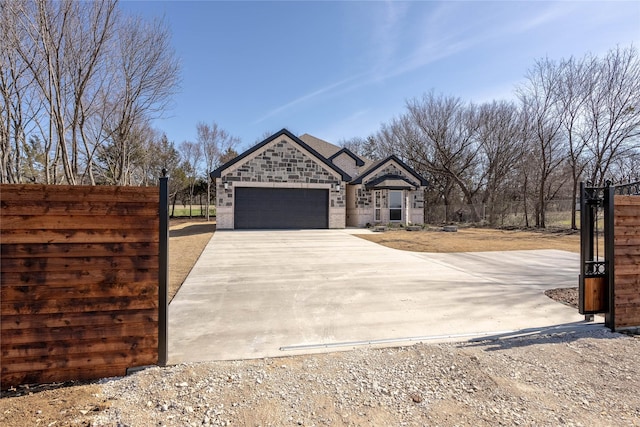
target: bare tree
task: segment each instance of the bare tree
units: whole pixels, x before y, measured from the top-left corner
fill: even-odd
[[[493,226],[497,225],[498,202],[503,200],[510,194],[507,190],[515,179],[515,173],[514,166],[523,154],[524,144],[520,137],[521,121],[521,115],[516,105],[505,101],[499,102],[494,102],[481,105],[478,110],[478,118],[479,126],[477,134],[478,146],[481,156],[481,168],[482,172],[479,176],[484,179],[484,194],[481,202],[489,205],[489,224]]]
[[[347,140],[343,140],[338,143],[339,146],[346,148],[355,154],[364,158],[374,160],[380,160],[388,150],[387,149],[391,143],[385,138],[389,137],[393,139],[392,135],[388,134],[383,125],[377,135],[371,135],[365,138],[363,137],[353,137]]]
[[[465,201],[469,206],[472,221],[479,221],[480,215],[474,204],[476,194],[481,190],[483,179],[476,136],[479,126],[477,108],[473,105],[465,105],[460,98],[439,96],[429,93],[421,99],[407,102],[408,113],[403,122],[404,135],[401,137],[408,143],[406,154],[408,160],[419,168],[444,178],[448,188],[451,189],[451,183],[455,184],[462,193]]]
[[[230,147],[228,147],[222,154],[219,161],[220,165],[222,165],[232,160],[238,156],[239,154],[234,148]]]
[[[638,147],[638,138],[640,134],[640,59],[637,48],[632,46],[628,48],[617,48],[612,50],[601,60],[597,69],[597,79],[594,89],[590,91],[586,104],[586,116],[587,124],[591,127],[593,134],[587,145],[593,161],[590,165],[590,181],[597,186],[602,186],[607,178],[608,172],[612,164],[620,156],[625,156]]]
[[[571,229],[577,229],[576,218],[576,205],[579,183],[588,164],[588,159],[586,151],[587,146],[593,135],[593,131],[587,124],[584,113],[589,94],[594,90],[596,79],[596,69],[597,65],[596,58],[588,55],[581,59],[570,58],[559,63],[559,82],[556,95],[560,107],[562,128],[568,147],[567,160],[571,171],[572,185],[572,204]]]
[[[108,99],[103,100],[112,107],[104,122],[109,138],[118,148],[119,155],[115,178],[116,184],[126,184],[126,175],[128,171],[128,162],[133,148],[132,134],[135,124],[141,120],[152,117],[164,110],[177,86],[179,77],[179,67],[169,43],[169,31],[165,24],[159,21],[148,24],[138,18],[129,18],[122,23],[118,30],[118,55],[113,59],[118,71],[115,82],[109,88]]]
[[[202,149],[199,143],[184,141],[180,144],[179,149],[183,162],[182,168],[184,171],[188,182],[189,198],[189,217],[192,217],[192,208],[194,192],[198,178],[200,174],[202,154]]]
[[[529,149],[530,158],[537,166],[535,184],[537,196],[536,205],[536,227],[546,228],[546,203],[558,189],[559,183],[554,186],[551,178],[565,158],[561,134],[562,117],[561,106],[558,101],[557,96],[559,81],[558,67],[548,59],[536,61],[526,78],[526,83],[518,88],[518,95],[522,104],[531,137]]]
[[[209,221],[209,217],[211,194],[211,179],[208,174],[220,163],[221,154],[232,148],[240,141],[238,139],[229,135],[227,131],[221,128],[214,122],[210,125],[200,121],[197,125],[197,142],[201,149],[205,162],[205,178],[207,185],[206,214],[206,220]]]
[[[101,165],[102,170],[111,168],[115,184],[126,184],[130,176],[129,164],[136,142],[130,139],[145,126],[147,121],[165,109],[170,96],[177,88],[178,66],[169,43],[169,31],[162,22],[149,24],[138,18],[122,19],[117,9],[117,0],[97,0],[92,2],[32,0],[0,1],[0,127],[1,147],[0,181],[21,182],[28,148],[33,155],[33,149],[42,146],[40,155],[44,155],[43,181],[47,183],[94,183],[94,160],[97,153],[106,159],[117,153],[118,165]]]
[[[100,84],[97,79],[102,76],[97,72],[100,64],[108,53],[107,48],[113,36],[116,13],[116,0],[103,0],[84,3],[78,2],[75,6],[81,10],[72,16],[70,26],[74,31],[68,38],[66,47],[66,65],[68,72],[72,97],[70,102],[71,156],[71,170],[75,179],[80,178],[80,144],[85,156],[85,175],[89,178],[91,184],[95,184],[93,173],[93,154],[86,130],[87,119],[93,108],[93,104],[97,102]]]

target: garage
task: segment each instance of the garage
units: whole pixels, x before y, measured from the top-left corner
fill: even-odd
[[[328,228],[328,216],[329,194],[328,189],[284,188],[268,188],[236,187],[235,192],[234,215],[235,220],[234,229],[323,229]]]

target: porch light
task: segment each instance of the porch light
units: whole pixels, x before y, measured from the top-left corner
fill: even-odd
[[[227,190],[229,189],[229,184],[230,183],[226,182],[224,184],[224,189]]]
[[[341,190],[341,186],[339,183],[335,185],[335,191],[340,192]]]

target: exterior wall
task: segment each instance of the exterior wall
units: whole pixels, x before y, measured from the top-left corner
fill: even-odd
[[[378,223],[386,224],[390,222],[388,206],[388,190],[382,190],[382,204],[381,217],[380,221],[374,221],[374,211],[373,190],[365,188],[365,184],[377,178],[389,174],[403,176],[414,182],[416,179],[393,161],[391,160],[373,174],[366,177],[363,184],[356,185],[352,186],[353,200],[349,200],[347,207],[348,225],[352,226],[364,227],[367,223],[371,224]],[[409,222],[413,224],[420,224],[424,223],[423,199],[424,187],[420,187],[415,191],[403,191],[403,203],[407,203],[405,197],[409,196],[409,204],[408,208],[409,218]],[[407,206],[403,210],[403,219],[407,214]]]
[[[424,224],[424,187],[419,187],[418,190],[409,192],[409,222],[413,224]]]
[[[358,223],[358,213],[356,207],[356,199],[355,201],[356,193],[356,187],[360,187],[355,185],[346,185],[346,225],[350,227],[356,227],[360,226]]]
[[[372,191],[366,189],[362,184],[351,186],[353,194],[353,201],[348,205],[347,212],[349,219],[349,225],[359,227],[364,227],[368,224],[373,224],[374,222],[373,200]]]
[[[347,207],[347,226],[364,227],[368,224],[376,224],[374,223],[386,224],[390,222],[388,204],[388,190],[382,189],[381,217],[380,221],[374,221],[373,190],[366,190],[363,185],[353,185],[348,188]],[[412,224],[424,224],[423,196],[424,186],[415,191],[403,191],[403,202],[405,205],[403,211],[403,219],[405,218],[408,209],[409,221]],[[409,205],[407,210],[406,201],[407,195],[409,199]]]
[[[358,168],[354,159],[346,153],[343,153],[338,156],[332,159],[332,163],[348,174],[353,178],[357,177]]]
[[[288,137],[283,136],[268,145],[237,164],[231,166],[228,170],[224,171],[221,177],[216,179],[217,193],[217,204],[216,209],[218,229],[234,229],[233,217],[234,213],[234,188],[242,186],[246,187],[295,188],[322,188],[329,189],[329,228],[344,228],[346,223],[346,195],[344,190],[345,186],[340,175],[315,160],[315,158],[292,142]],[[338,183],[341,187],[340,191],[334,190]],[[224,189],[224,183],[228,183],[228,190]]]

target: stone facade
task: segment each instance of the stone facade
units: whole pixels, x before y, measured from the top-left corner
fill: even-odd
[[[221,229],[233,229],[233,213],[234,189],[240,186],[249,187],[308,188],[329,189],[329,228],[344,228],[346,219],[345,209],[346,197],[343,190],[345,186],[340,175],[314,159],[310,153],[305,153],[299,148],[286,136],[282,136],[234,167],[229,168],[221,177],[216,179],[218,195],[217,204],[217,227]],[[339,185],[341,190],[336,190]]]
[[[369,224],[385,224],[390,223],[388,205],[389,190],[385,189],[379,190],[381,193],[381,216],[379,221],[375,221],[374,190],[366,188],[366,184],[380,177],[387,175],[398,175],[406,178],[413,183],[417,179],[402,168],[393,161],[390,161],[371,174],[366,176],[362,184],[351,186],[353,188],[347,193],[349,196],[347,202],[347,225],[352,226],[363,227]],[[424,195],[421,188],[416,191],[403,190],[403,222],[407,222],[406,219],[408,214],[408,222],[414,224],[422,224],[424,221],[424,212],[423,205]],[[405,206],[408,198],[409,206]]]
[[[299,138],[283,129],[211,173],[211,177],[215,178],[217,194],[217,228],[222,229],[234,229],[234,203],[237,189],[242,187],[265,188],[314,189],[326,190],[328,195],[328,228],[337,228],[390,222],[390,213],[399,214],[389,209],[390,196],[397,199],[398,195],[390,192],[401,191],[403,207],[402,212],[402,222],[423,223],[423,190],[424,180],[413,175],[411,169],[395,156],[391,156],[381,164],[370,170],[371,160],[356,158],[332,144],[307,135]],[[379,194],[381,203],[379,220],[375,218],[374,194]],[[419,186],[415,191],[400,176]],[[376,189],[367,189],[367,184],[376,180]],[[288,209],[286,204],[277,207]],[[283,210],[280,216],[287,218]],[[365,180],[358,179],[359,173]],[[300,194],[290,191],[291,195]]]

